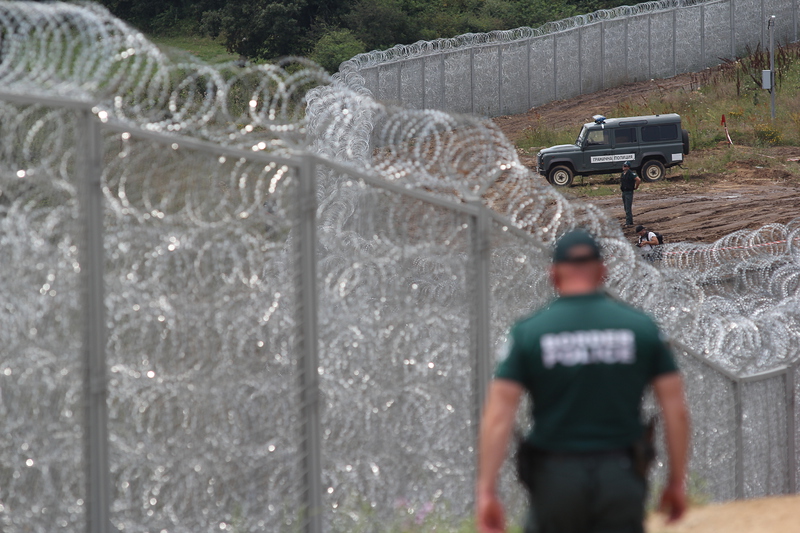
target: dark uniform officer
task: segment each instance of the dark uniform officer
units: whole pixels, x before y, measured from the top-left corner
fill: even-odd
[[[623,165],[623,169],[620,180],[620,188],[622,192],[622,197],[626,220],[625,225],[629,226],[633,225],[633,221],[632,206],[634,190],[638,188],[641,182],[641,180],[635,172],[636,171],[631,170],[629,162],[626,161]]]
[[[646,481],[633,465],[631,447],[644,433],[639,413],[643,389],[651,383],[664,416],[670,465],[669,481],[662,497],[662,506],[670,510],[671,521],[680,517],[685,509],[684,477],[688,442],[688,416],[684,401],[682,381],[668,346],[664,343],[654,322],[646,315],[599,292],[606,273],[597,243],[586,231],[578,230],[565,234],[556,245],[550,276],[560,297],[544,309],[517,323],[511,330],[508,343],[489,390],[481,424],[477,494],[477,514],[479,530],[484,533],[505,532],[504,512],[495,492],[498,471],[502,464],[521,395],[527,390],[532,397],[534,428],[527,440],[537,449],[532,488],[532,508],[525,532],[550,533],[643,532]]]

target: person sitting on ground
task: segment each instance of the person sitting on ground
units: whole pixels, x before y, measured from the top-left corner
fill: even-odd
[[[659,244],[658,238],[655,232],[649,231],[645,226],[640,225],[635,228],[635,230],[639,237],[636,246],[640,248],[642,255],[649,260],[654,260],[655,256],[654,252]]]

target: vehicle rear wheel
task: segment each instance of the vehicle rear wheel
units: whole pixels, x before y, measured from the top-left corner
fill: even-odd
[[[560,165],[552,168],[549,172],[548,177],[551,184],[561,187],[570,186],[573,180],[573,171],[567,166]]]
[[[688,155],[690,152],[689,134],[687,130],[683,129],[682,130],[683,155]]]
[[[659,160],[648,160],[641,168],[641,176],[644,181],[649,182],[655,182],[661,180],[665,174],[665,167]]]

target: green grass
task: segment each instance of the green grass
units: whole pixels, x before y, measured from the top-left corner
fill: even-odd
[[[208,63],[214,64],[232,61],[239,59],[239,56],[230,53],[226,50],[225,46],[218,41],[206,36],[184,35],[176,35],[174,36],[149,36],[150,40],[167,52],[187,52],[200,59]]]
[[[689,131],[692,152],[687,157],[682,169],[668,170],[668,174],[682,172],[686,180],[694,173],[722,173],[730,162],[747,157],[748,151],[769,146],[800,146],[800,93],[794,89],[800,84],[800,45],[779,46],[776,50],[777,85],[776,98],[776,119],[770,119],[770,94],[759,87],[761,75],[760,71],[767,59],[764,51],[757,49],[748,56],[693,75],[692,87],[673,91],[662,90],[645,97],[639,96],[621,101],[604,114],[610,117],[622,117],[654,114],[677,113],[682,116],[682,126]],[[538,120],[524,131],[516,143],[517,147],[531,153],[543,147],[574,142],[582,123],[552,129]],[[734,144],[733,149],[728,148],[721,118],[725,115],[730,135]],[[602,187],[595,189],[592,182],[586,195],[600,196],[607,193]]]

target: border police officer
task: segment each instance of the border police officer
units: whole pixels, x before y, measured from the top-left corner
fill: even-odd
[[[632,206],[634,190],[638,189],[642,179],[630,168],[630,164],[627,160],[623,165],[623,169],[620,180],[620,189],[622,193],[623,206],[625,211],[626,220],[625,225],[628,226],[633,226],[633,219]]]
[[[644,431],[639,415],[644,387],[652,385],[664,418],[670,473],[660,502],[673,522],[683,515],[686,505],[684,481],[688,447],[688,413],[684,401],[683,383],[670,350],[650,317],[599,292],[607,273],[598,244],[591,235],[581,229],[566,233],[556,244],[550,275],[559,297],[546,308],[515,324],[488,392],[480,429],[478,480],[476,490],[478,528],[483,533],[505,532],[504,510],[496,494],[497,477],[505,455],[520,399],[525,390],[531,395],[534,426],[526,441],[536,452],[531,487],[531,511],[525,531],[541,533],[643,532],[646,479],[635,467],[632,450]]]

